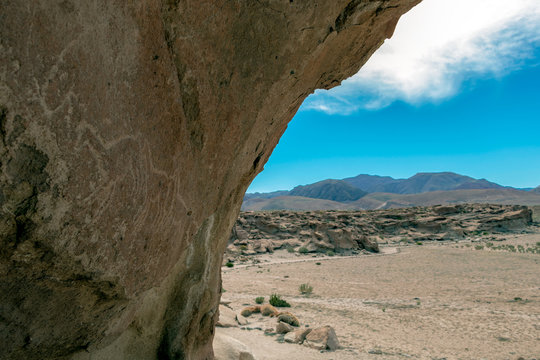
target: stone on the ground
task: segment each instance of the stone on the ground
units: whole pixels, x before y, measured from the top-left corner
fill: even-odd
[[[276,327],[276,333],[281,334],[285,334],[289,332],[294,331],[294,327],[288,324],[283,322],[279,322]]]
[[[284,341],[290,343],[300,344],[304,341],[306,337],[312,330],[313,329],[307,328],[303,328],[305,329],[300,329],[287,333],[284,337]]]
[[[339,348],[339,342],[333,328],[329,325],[322,327],[314,329],[307,335],[304,341],[304,345],[319,350],[335,350]]]
[[[277,316],[279,313],[279,311],[273,306],[269,304],[265,304],[260,307],[260,311],[263,316]]]
[[[215,335],[213,344],[214,354],[214,360],[256,360],[252,353],[250,349],[244,344],[237,340],[229,336],[219,333]]]
[[[300,324],[298,319],[296,316],[289,312],[280,312],[278,316],[278,321],[284,322],[293,326],[298,327]]]
[[[249,322],[246,318],[239,313],[237,313],[236,316],[236,320],[239,325],[247,325]]]
[[[216,326],[223,327],[235,327],[237,326],[236,317],[236,313],[230,308],[226,306],[220,304],[219,309],[219,319],[217,323],[216,322]]]
[[[241,311],[241,315],[245,317],[249,317],[251,314],[260,312],[260,306],[250,306],[245,308]]]

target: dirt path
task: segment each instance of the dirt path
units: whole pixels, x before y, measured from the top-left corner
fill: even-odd
[[[399,247],[382,247],[379,253],[374,253],[354,255],[317,256],[313,257],[302,256],[298,258],[293,257],[294,255],[287,256],[286,251],[280,251],[280,257],[269,255],[260,255],[255,258],[260,262],[254,263],[234,265],[234,269],[225,267],[221,269],[223,273],[231,271],[235,269],[244,269],[253,267],[272,266],[276,265],[294,263],[317,262],[329,260],[338,260],[350,258],[355,258],[365,256],[381,256],[392,255],[400,253],[401,251]]]

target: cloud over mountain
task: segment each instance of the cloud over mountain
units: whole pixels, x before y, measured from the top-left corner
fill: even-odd
[[[425,102],[437,102],[453,96],[458,93],[468,78],[500,77],[521,67],[524,62],[531,59],[540,45],[540,2],[533,0],[455,0],[451,1],[425,0],[400,21],[393,38],[387,41],[359,72],[338,87],[328,91],[320,90],[306,100],[303,109],[312,109],[329,113],[349,114],[360,109],[379,109],[400,100],[414,105]]]

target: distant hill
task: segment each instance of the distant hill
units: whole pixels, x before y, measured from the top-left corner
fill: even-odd
[[[253,193],[246,193],[244,197],[244,200],[255,198],[262,199],[269,199],[281,196],[285,196],[289,194],[289,190],[280,190],[272,192],[264,193],[257,192]]]
[[[312,184],[302,186],[298,186],[291,190],[288,195],[293,196],[298,196],[310,198],[330,200],[340,202],[348,202],[357,200],[366,195],[366,192],[342,180],[333,180],[329,179]]]
[[[343,179],[348,183],[370,193],[378,192],[402,194],[413,194],[436,191],[475,189],[504,188],[502,186],[488,181],[484,179],[475,179],[468,176],[461,175],[450,172],[442,172],[440,173],[419,173],[407,179],[394,179],[390,177],[384,177],[368,175],[361,175],[351,178]]]
[[[293,196],[283,196],[267,199],[250,199],[244,200],[242,207],[242,211],[280,210],[295,210],[299,211],[310,210],[338,210],[357,209],[357,205],[353,205],[327,200]]]
[[[362,174],[355,177],[348,178],[342,179],[352,185],[365,191],[369,193],[380,192],[394,192],[389,190],[391,189],[403,179],[395,179],[391,177],[387,176],[370,175]]]
[[[368,175],[364,174],[341,180],[325,180],[310,184],[296,187],[292,190],[282,190],[266,193],[246,193],[244,199],[270,199],[285,196],[298,196],[338,201],[354,201],[362,197],[367,193],[380,193],[413,194],[435,191],[481,189],[504,189],[501,185],[482,179],[478,179],[450,172],[443,172],[439,173],[419,173],[407,179],[397,179],[387,176]]]
[[[381,209],[420,206],[427,206],[443,204],[476,203],[484,203],[516,205],[525,205],[529,206],[536,205],[540,205],[540,195],[532,192],[513,189],[501,188],[503,189],[480,189],[458,190],[428,192],[417,194],[402,194],[376,193],[370,194],[361,199],[362,203],[351,203],[352,206],[357,205],[360,207],[368,201],[374,203],[378,201],[379,205],[373,208]]]
[[[386,176],[368,175],[364,174],[341,180],[325,180],[310,184],[296,187],[289,191],[283,190],[266,193],[249,193],[244,196],[243,210],[275,210],[279,209],[308,210],[370,209],[462,203],[484,203],[534,205],[540,205],[540,186],[535,189],[518,189],[502,186],[484,179],[478,179],[450,172],[419,173],[407,179],[396,179]]]
[[[495,183],[491,182],[488,181],[484,179],[479,179],[481,180],[476,180],[469,182],[462,183],[462,184],[454,188],[454,190],[461,190],[480,189],[504,189],[504,187]]]
[[[540,205],[540,193],[504,188],[502,189],[480,189],[458,190],[428,192],[417,194],[405,194],[375,193],[369,194],[353,202],[344,203],[335,201],[293,196],[285,196],[268,199],[251,199],[245,200],[242,206],[242,211],[275,210],[344,210],[351,209],[364,210],[383,209],[451,204],[472,203],[484,203],[533,206]]]

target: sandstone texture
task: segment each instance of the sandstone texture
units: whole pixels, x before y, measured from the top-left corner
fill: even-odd
[[[289,332],[294,331],[294,327],[291,325],[287,323],[283,322],[280,321],[276,326],[276,333],[279,334],[285,334]]]
[[[408,208],[368,211],[316,211],[298,212],[290,211],[242,212],[233,228],[228,251],[229,255],[250,255],[271,252],[277,249],[288,248],[298,251],[302,248],[309,252],[348,251],[367,250],[373,252],[379,252],[378,241],[403,241],[454,240],[485,233],[489,234],[522,231],[532,224],[532,211],[524,206],[471,204],[461,205]]]
[[[307,334],[305,338],[304,345],[318,350],[325,350],[327,349],[332,351],[339,348],[339,342],[335,333],[334,329],[330,326],[326,326],[314,329]]]
[[[284,340],[286,342],[297,344],[302,344],[305,339],[305,337],[313,330],[310,328],[305,328],[303,329],[299,329],[292,332],[290,332],[285,335]]]
[[[161,0],[125,1],[39,0],[31,2],[5,0],[0,7],[0,320],[0,359],[212,359],[212,342],[221,288],[220,271],[222,256],[248,184],[263,167],[290,120],[306,96],[318,88],[331,88],[356,71],[393,31],[400,16],[421,0],[225,1]]]
[[[214,340],[215,358],[217,360],[256,360],[252,353],[250,349],[244,344],[237,340],[223,334],[221,334],[216,336]]]

